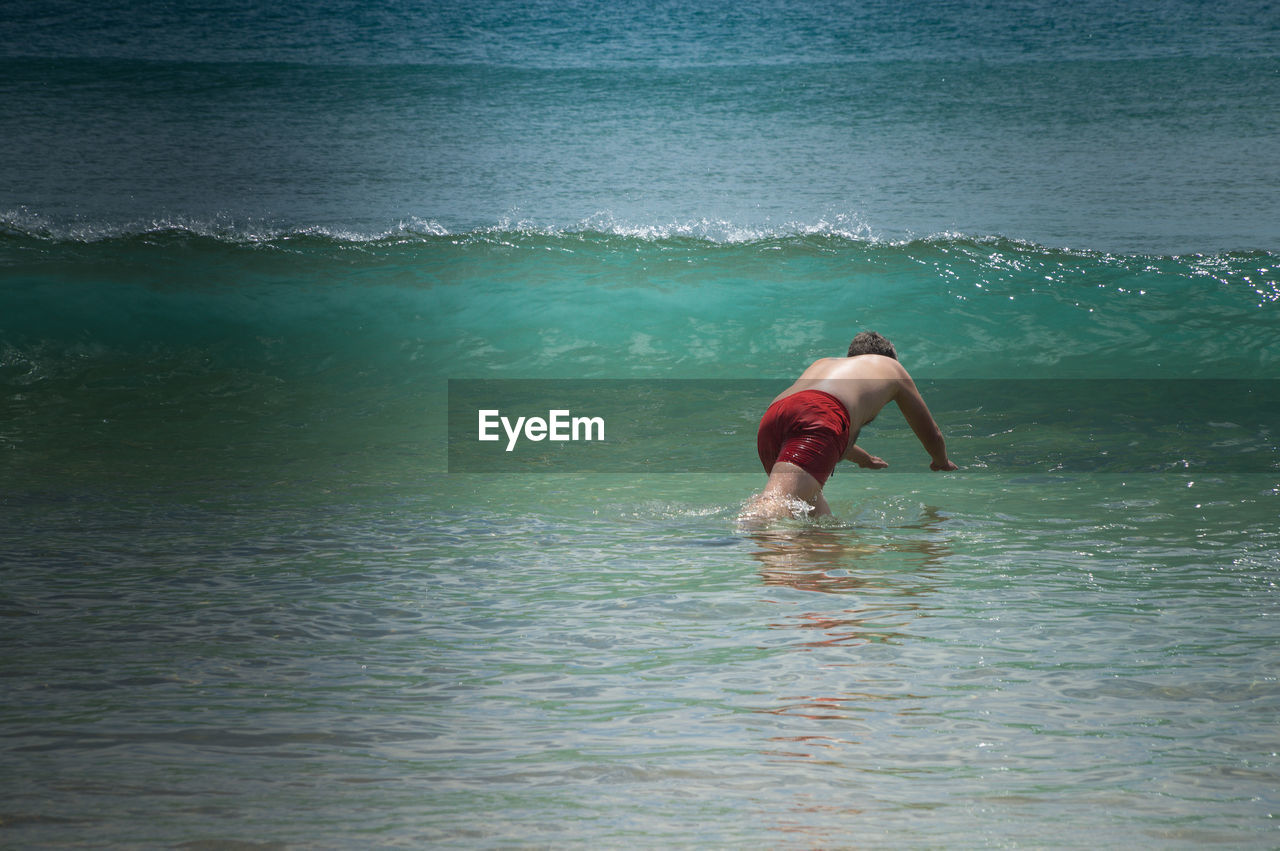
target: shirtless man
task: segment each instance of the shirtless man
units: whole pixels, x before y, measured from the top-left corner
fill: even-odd
[[[872,420],[886,404],[894,400],[930,457],[932,471],[951,471],[958,467],[948,459],[943,436],[907,371],[899,364],[892,343],[875,332],[862,332],[853,339],[846,358],[821,358],[809,366],[796,382],[776,397],[759,424],[758,454],[769,477],[765,489],[747,508],[746,514],[755,519],[809,514],[809,509],[796,501],[813,506],[811,516],[830,515],[830,510],[821,490],[839,460],[848,460],[866,468],[881,469],[889,464],[854,445],[861,427]]]

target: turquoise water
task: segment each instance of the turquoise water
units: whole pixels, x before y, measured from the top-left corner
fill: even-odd
[[[1267,844],[1274,805],[1274,490],[1087,480],[1045,486],[935,483],[922,476],[879,488],[833,488],[847,524],[745,537],[731,533],[734,506],[709,494],[753,486],[742,476],[715,483],[555,480],[473,485],[454,503],[421,495],[328,498],[285,491],[193,505],[88,501],[7,509],[41,524],[44,548],[10,567],[7,646],[14,648],[6,715],[9,774],[38,781],[7,793],[7,829],[20,840],[166,844],[195,838],[325,845],[474,844],[927,845]],[[111,546],[144,527],[146,543]]]
[[[19,847],[1112,847],[1272,847],[1278,809],[1280,410],[1278,145],[1270,123],[1280,99],[1276,11],[1265,4],[1158,3],[1139,13],[1102,4],[655,4],[643,11],[532,3],[355,9],[324,1],[302,9],[16,3],[0,28],[0,515],[0,845]],[[836,519],[744,529],[740,507],[762,485],[753,432],[766,403],[814,358],[837,354],[864,327],[889,335],[935,411],[960,471],[938,475],[893,408],[859,437],[890,469],[839,469],[825,489]],[[567,405],[608,421],[602,444],[480,445],[471,429],[483,395],[521,415]]]
[[[21,233],[5,237],[4,463],[5,831],[15,844],[237,842],[319,845],[953,845],[1263,844],[1270,835],[1276,800],[1277,476],[1273,255],[1119,256],[956,237],[893,245],[822,234],[746,240],[512,231],[351,241],[298,234],[253,241],[168,231],[83,242]],[[812,356],[841,349],[850,322],[886,329],[933,400],[961,473],[933,475],[901,419],[889,410],[859,440],[891,461],[890,471],[840,470],[826,488],[837,522],[746,531],[735,518],[760,483],[752,440],[758,409]],[[534,400],[609,399],[584,377],[649,394],[608,411],[614,431],[667,415],[676,462],[655,461],[653,442],[584,464],[458,473],[445,448],[450,383],[515,375],[532,381]],[[821,296],[829,311],[778,301],[778,288]]]

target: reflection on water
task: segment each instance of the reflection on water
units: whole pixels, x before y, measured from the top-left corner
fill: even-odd
[[[819,524],[783,525],[750,533],[758,548],[751,555],[762,564],[759,573],[766,586],[781,586],[800,591],[842,596],[858,604],[836,610],[802,610],[769,627],[777,629],[796,628],[817,636],[799,645],[806,650],[826,646],[898,641],[908,636],[903,629],[925,609],[918,599],[936,588],[929,578],[949,553],[949,546],[937,531],[943,519],[935,509],[926,509],[920,522],[889,530],[875,530],[875,535],[864,535],[852,526]]]
[[[799,630],[803,640],[788,646],[795,651],[813,654],[796,683],[801,688],[774,690],[769,704],[755,710],[769,719],[757,751],[782,771],[830,766],[842,772],[845,783],[875,783],[860,766],[882,756],[884,729],[911,723],[927,698],[910,685],[895,655],[905,646],[920,642],[911,625],[930,613],[927,598],[939,589],[938,573],[952,552],[939,510],[925,507],[918,518],[895,526],[863,527],[833,523],[783,523],[748,533],[764,586],[786,590],[774,602],[792,607],[790,613],[767,624],[770,630]],[[790,837],[821,843],[835,837],[830,822],[858,818],[858,808],[797,799],[786,814],[775,814],[772,829]]]
[[[936,508],[926,507],[919,522],[886,529],[872,530],[872,534],[860,533],[856,527],[842,524],[806,523],[785,523],[750,531],[747,536],[758,546],[751,556],[761,563],[760,575],[766,585],[785,585],[799,590],[838,594],[892,586],[900,597],[928,592],[930,586],[901,581],[904,568],[917,576],[932,574],[952,552],[941,532],[943,518]]]

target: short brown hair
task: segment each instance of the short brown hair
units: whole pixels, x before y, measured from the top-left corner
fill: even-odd
[[[875,354],[897,359],[896,351],[892,343],[885,337],[874,331],[863,331],[855,336],[851,342],[848,351],[848,357],[869,354]]]

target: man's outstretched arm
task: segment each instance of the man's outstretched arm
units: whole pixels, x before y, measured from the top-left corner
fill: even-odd
[[[901,381],[896,400],[900,409],[916,437],[931,457],[931,469],[937,471],[947,471],[959,469],[948,457],[942,433],[910,377],[905,377]]]

